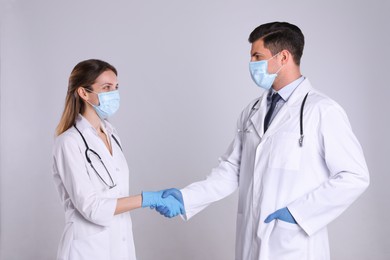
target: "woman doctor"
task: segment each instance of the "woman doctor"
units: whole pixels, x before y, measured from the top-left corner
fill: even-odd
[[[132,228],[132,223],[129,211],[141,207],[156,207],[164,204],[173,206],[177,210],[169,218],[183,212],[183,206],[172,197],[165,199],[161,199],[161,192],[143,192],[142,195],[129,196],[129,171],[116,130],[106,119],[118,110],[120,98],[118,90],[117,71],[112,65],[100,60],[91,59],[83,61],[76,65],[70,76],[64,111],[56,130],[56,136],[53,152],[53,175],[65,212],[65,227],[58,250],[57,259],[65,260],[98,259],[106,260],[123,259],[132,260],[136,259]]]

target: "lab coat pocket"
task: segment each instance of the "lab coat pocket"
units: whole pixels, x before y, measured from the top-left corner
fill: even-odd
[[[110,251],[109,234],[108,230],[102,230],[104,231],[82,238],[73,240],[71,245],[70,254],[70,260],[85,260],[89,259],[100,260],[98,259],[105,260],[110,259]]]
[[[269,166],[270,168],[290,170],[294,171],[298,171],[301,163],[301,159],[302,149],[299,145],[298,138],[299,140],[299,134],[293,133],[281,132],[283,133],[278,133],[271,137],[272,138],[271,145],[271,150],[269,160]]]
[[[288,260],[297,259],[302,260],[307,259],[308,247],[308,237],[299,225],[286,222],[280,220],[276,220],[275,224],[269,238],[269,259]]]

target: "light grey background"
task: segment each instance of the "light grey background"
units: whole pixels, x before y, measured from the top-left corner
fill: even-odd
[[[137,194],[141,191],[183,186],[204,178],[217,163],[217,159],[225,150],[233,137],[236,119],[242,109],[262,92],[251,81],[248,71],[249,51],[248,35],[259,24],[276,20],[292,22],[300,26],[306,37],[306,46],[302,61],[302,73],[311,80],[313,85],[339,102],[347,112],[354,130],[364,149],[371,176],[371,185],[365,194],[340,217],[330,225],[331,256],[334,260],[390,259],[389,223],[390,213],[388,201],[390,177],[386,161],[389,155],[389,102],[388,69],[390,39],[389,20],[390,7],[388,0],[360,1],[349,0],[339,1],[251,1],[216,0],[181,1],[177,0],[121,1],[33,1],[3,0],[0,9],[1,20],[0,121],[1,127],[0,190],[0,260],[54,259],[64,224],[63,212],[51,175],[51,151],[55,129],[63,109],[68,77],[75,64],[84,59],[97,58],[110,62],[118,68],[122,102],[120,111],[111,120],[120,134],[131,171],[131,194]],[[137,254],[140,260],[171,259],[234,260],[235,221],[237,193],[213,205],[186,223],[178,218],[169,221],[147,208],[132,212]]]

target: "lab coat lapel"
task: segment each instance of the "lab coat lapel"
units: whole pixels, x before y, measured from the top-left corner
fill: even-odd
[[[254,128],[259,136],[261,138],[262,138],[264,131],[264,127],[263,127],[265,115],[266,115],[267,107],[267,98],[269,91],[265,92],[264,92],[260,99],[258,103],[255,107],[258,110],[251,116],[250,120],[254,127]]]
[[[296,106],[300,106],[303,99],[307,92],[309,92],[311,88],[311,85],[308,79],[304,79],[304,80],[295,90],[287,101],[276,115],[271,123],[268,128],[266,133],[264,134],[263,139],[265,139],[270,136],[271,136],[279,130],[284,125],[290,120],[292,116],[291,112],[291,108]]]
[[[284,105],[283,105],[279,112],[276,115],[269,126],[267,130],[264,134],[263,139],[265,139],[270,136],[274,134],[276,132],[285,124],[286,124],[291,117],[291,113],[289,107],[288,109],[287,103]]]

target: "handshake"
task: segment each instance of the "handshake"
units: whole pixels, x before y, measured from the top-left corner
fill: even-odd
[[[178,189],[172,188],[173,189],[168,189],[160,191],[154,192],[142,192],[142,207],[150,207],[151,209],[155,209],[162,215],[166,217],[171,218],[176,216],[180,214],[185,214],[183,198],[181,193]]]

